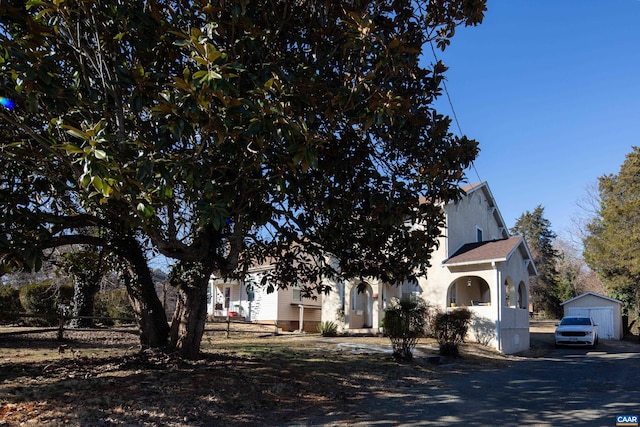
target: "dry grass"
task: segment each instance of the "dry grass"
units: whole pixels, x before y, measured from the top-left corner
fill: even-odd
[[[380,337],[348,337],[326,338],[313,334],[292,334],[275,336],[259,333],[233,333],[228,340],[223,331],[209,331],[203,341],[203,359],[196,361],[185,361],[162,354],[137,352],[137,337],[128,334],[104,332],[97,333],[71,332],[61,349],[53,333],[4,337],[0,341],[0,425],[139,426],[275,425],[304,423],[309,419],[360,405],[370,393],[392,393],[399,388],[435,384],[442,377],[470,370],[491,369],[507,366],[515,358],[502,355],[477,344],[463,344],[461,358],[444,364],[433,364],[432,340],[424,340],[419,343],[413,363],[399,364],[391,358],[389,339]]]

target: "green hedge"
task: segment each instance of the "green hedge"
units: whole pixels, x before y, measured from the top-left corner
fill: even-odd
[[[19,292],[20,303],[25,311],[30,314],[37,314],[52,317],[50,318],[25,318],[25,323],[34,326],[49,326],[56,325],[58,321],[54,318],[58,315],[60,305],[70,305],[73,297],[73,286],[67,283],[61,284],[57,284],[50,280],[29,284],[22,287]]]
[[[18,313],[23,312],[22,306],[20,302],[19,290],[7,285],[2,285],[0,288],[0,324],[11,324],[18,323],[23,319],[19,316],[17,316]]]
[[[434,321],[433,327],[434,335],[440,346],[440,353],[442,356],[457,357],[459,354],[459,345],[463,342],[472,319],[472,312],[465,308],[459,308],[454,310],[437,314]]]
[[[394,359],[401,361],[408,361],[412,360],[413,352],[419,338],[425,336],[429,317],[430,306],[423,300],[410,298],[402,299],[392,298],[389,305],[385,310],[385,315],[382,321],[385,335],[391,340]]]

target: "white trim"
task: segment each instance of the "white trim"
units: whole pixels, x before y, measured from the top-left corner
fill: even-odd
[[[621,305],[623,304],[623,302],[619,300],[603,295],[593,292],[589,291],[559,304],[562,306],[569,303],[584,297],[588,295],[590,295],[604,299],[613,302],[617,303]]]
[[[492,264],[500,262],[506,262],[508,258],[498,258],[496,259],[486,259],[474,261],[470,261],[454,263],[447,263],[446,261],[442,264],[446,267],[465,266],[469,265]]]

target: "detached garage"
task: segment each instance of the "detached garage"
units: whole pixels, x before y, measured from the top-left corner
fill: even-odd
[[[591,292],[587,292],[562,303],[565,316],[590,316],[598,326],[598,335],[600,339],[612,339],[617,340],[621,339],[623,335],[622,322],[622,302],[606,296]]]

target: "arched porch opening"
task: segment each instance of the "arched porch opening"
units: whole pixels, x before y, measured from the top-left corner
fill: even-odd
[[[517,295],[515,287],[511,278],[507,277],[504,282],[504,301],[506,307],[515,307],[517,300]]]
[[[527,298],[528,294],[527,292],[525,283],[521,281],[518,286],[517,299],[517,308],[526,309],[528,306],[528,302]]]
[[[371,285],[365,282],[362,282],[355,285],[351,288],[351,300],[349,318],[349,329],[371,328],[373,321],[372,317],[373,309],[373,291]]]
[[[448,306],[454,307],[459,306],[491,305],[492,301],[492,297],[488,283],[483,278],[476,276],[463,276],[451,283],[447,292],[447,296]]]

